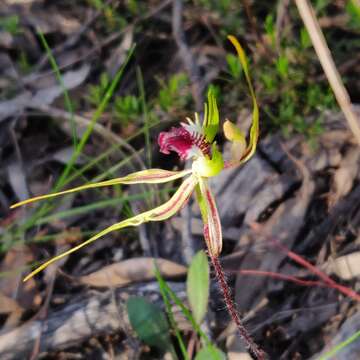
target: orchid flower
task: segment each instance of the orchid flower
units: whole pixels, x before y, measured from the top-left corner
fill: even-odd
[[[232,123],[228,119],[224,124],[223,128],[225,137],[232,143],[232,158],[225,161],[214,140],[219,128],[219,112],[214,94],[210,91],[208,95],[208,100],[204,108],[203,120],[200,122],[200,115],[195,113],[194,121],[187,117],[187,122],[181,123],[179,127],[173,127],[169,132],[160,132],[158,139],[161,153],[168,154],[172,151],[177,153],[182,160],[192,159],[192,168],[180,171],[171,171],[160,169],[150,169],[132,173],[124,177],[95,183],[91,183],[60,192],[35,197],[12,205],[13,208],[36,201],[93,188],[122,184],[128,185],[141,183],[154,184],[169,182],[181,178],[185,179],[170,199],[164,204],[112,225],[103,230],[84,242],[56,256],[45,262],[24,278],[24,282],[54,262],[72,253],[102,237],[112,232],[126,227],[135,226],[152,221],[162,221],[171,217],[186,205],[193,192],[196,194],[204,224],[204,236],[209,253],[213,257],[218,257],[222,248],[222,232],[220,220],[215,200],[208,183],[208,179],[219,174],[223,169],[240,165],[247,161],[255,152],[259,130],[259,112],[249,73],[247,60],[244,51],[235,37],[229,36],[228,38],[234,46],[236,50],[243,69],[253,103],[252,125],[251,125],[248,144],[246,140],[245,135]]]

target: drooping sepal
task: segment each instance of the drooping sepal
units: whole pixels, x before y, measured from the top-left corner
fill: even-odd
[[[68,255],[73,253],[100,238],[112,232],[126,227],[137,226],[141,225],[142,223],[154,221],[162,221],[167,219],[176,213],[187,203],[198,181],[196,177],[190,176],[184,181],[172,197],[165,203],[155,208],[110,226],[84,242],[74,247],[69,250],[50,259],[38,267],[23,279],[26,281],[56,261]]]
[[[120,184],[132,184],[149,183],[149,184],[169,182],[185,176],[192,172],[191,170],[175,171],[171,171],[160,169],[150,169],[132,173],[124,177],[118,178],[113,179],[95,183],[92,183],[73,188],[59,192],[38,196],[16,203],[11,206],[12,209],[17,207],[37,201],[51,198],[55,197],[88,189],[115,185]]]
[[[210,188],[206,179],[199,178],[199,183],[196,189],[197,200],[199,205],[204,224],[204,236],[205,240],[209,253],[213,257],[217,257],[220,255],[222,248],[222,232],[220,219],[216,205],[215,200],[211,192]]]

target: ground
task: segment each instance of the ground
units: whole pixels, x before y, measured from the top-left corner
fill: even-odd
[[[222,126],[227,118],[246,131],[251,123],[251,102],[241,65],[226,35],[235,35],[245,49],[260,110],[260,136],[256,154],[242,167],[225,171],[210,181],[220,214],[224,240],[221,261],[240,317],[257,344],[273,359],[359,359],[360,351],[359,289],[360,155],[358,142],[336,100],[294,2],[203,0],[182,1],[28,0],[3,0],[0,5],[0,272],[0,359],[120,359],[183,358],[180,336],[189,358],[219,356],[219,350],[230,359],[251,358],[230,319],[211,265],[207,284],[207,264],[193,258],[205,246],[200,212],[194,199],[172,219],[114,232],[58,262],[25,283],[21,281],[38,263],[73,247],[109,225],[165,202],[180,184],[179,180],[161,185],[116,186],[94,189],[11,210],[9,205],[36,195],[121,176],[150,167],[178,170],[191,165],[173,156],[159,153],[157,135],[201,111],[209,88],[217,96]],[[315,0],[312,5],[359,122],[360,16],[358,0],[340,1]],[[216,141],[226,158],[230,156],[230,146],[220,131]],[[176,302],[154,271],[155,258],[161,274],[180,302]],[[207,313],[198,317],[197,302]],[[212,341],[212,351],[205,346],[207,337]],[[328,352],[343,344],[335,356]],[[192,319],[201,323],[201,333]],[[342,342],[354,336],[350,345]],[[191,309],[190,316],[181,305]]]

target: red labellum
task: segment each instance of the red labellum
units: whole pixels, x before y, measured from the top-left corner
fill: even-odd
[[[205,140],[205,136],[196,131],[190,132],[183,127],[172,127],[170,131],[166,132],[161,132],[158,137],[158,143],[160,147],[160,153],[168,154],[172,151],[176,152],[182,160],[188,159],[190,156],[197,155],[209,155],[210,151],[210,144]]]

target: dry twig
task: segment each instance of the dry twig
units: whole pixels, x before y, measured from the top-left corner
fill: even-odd
[[[41,340],[38,346],[39,353],[58,351],[81,343],[92,337],[107,334],[113,334],[122,330],[126,330],[130,328],[125,304],[130,296],[145,296],[161,306],[162,300],[156,281],[146,284],[142,284],[126,288],[118,288],[101,292],[89,292],[79,298],[75,298],[59,310],[50,312],[46,319],[30,320],[21,326],[0,335],[0,356],[1,360],[22,359],[29,358],[34,344],[42,333]],[[184,283],[172,283],[171,286],[183,302],[184,298]]]
[[[298,10],[308,32],[317,55],[340,107],[344,114],[350,128],[360,146],[360,126],[356,115],[352,107],[348,93],[344,86],[338,71],[332,57],[314,11],[309,1],[307,0],[295,0]]]

